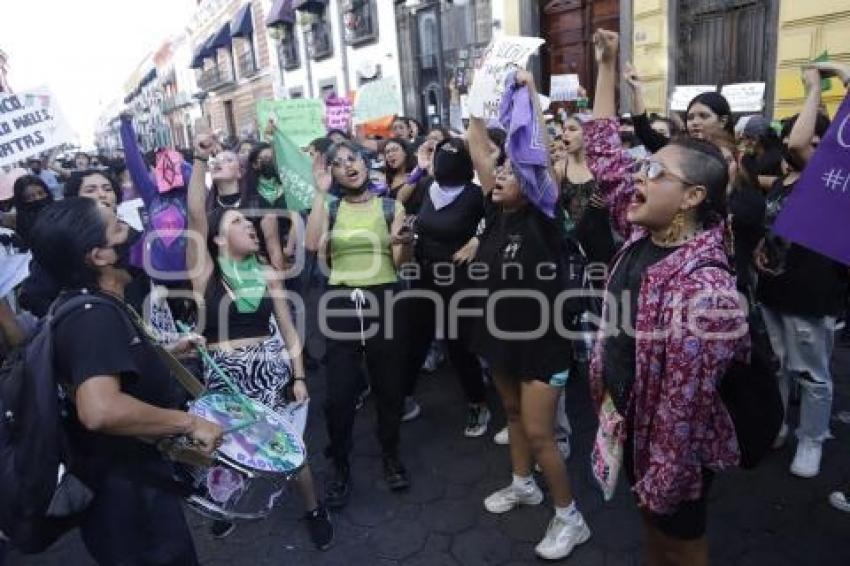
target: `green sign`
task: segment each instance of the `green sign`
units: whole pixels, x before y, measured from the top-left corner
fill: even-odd
[[[299,147],[305,147],[313,140],[326,135],[324,123],[324,102],[319,99],[286,99],[284,100],[262,100],[258,102],[258,115],[273,116],[279,130],[283,133],[295,144]],[[265,128],[268,118],[264,119],[260,118],[260,128]]]
[[[358,90],[353,111],[355,123],[361,123],[400,113],[401,101],[401,94],[395,77],[388,77],[363,84]]]

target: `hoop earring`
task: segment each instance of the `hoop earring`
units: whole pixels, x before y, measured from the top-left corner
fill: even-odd
[[[679,210],[674,217],[664,238],[664,243],[668,245],[677,242],[681,237],[684,230],[685,218],[684,210]]]

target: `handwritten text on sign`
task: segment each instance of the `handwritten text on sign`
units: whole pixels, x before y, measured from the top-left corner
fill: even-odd
[[[327,130],[337,129],[347,132],[350,131],[350,126],[352,110],[352,104],[349,98],[331,97],[325,100],[325,119]]]
[[[780,236],[850,266],[850,232],[847,228],[847,220],[850,216],[850,95],[846,95],[834,120],[795,186],[775,224],[774,231]]]
[[[505,36],[494,40],[483,54],[481,64],[476,71],[475,76],[469,95],[469,109],[472,116],[485,119],[490,119],[498,117],[499,106],[504,89],[504,80],[511,70],[525,68],[531,55],[544,43],[543,39],[538,38]]]
[[[396,77],[387,77],[379,80],[369,82],[361,86],[357,94],[353,112],[355,123],[359,124],[399,113],[401,105],[401,96]]]
[[[299,147],[305,147],[313,140],[326,134],[324,126],[324,102],[319,99],[286,99],[284,100],[264,100],[260,101],[275,120],[278,128],[282,132]]]
[[[11,95],[0,95],[0,166],[11,164],[50,149],[73,139],[73,134],[61,114],[50,91],[44,87],[30,91]]]

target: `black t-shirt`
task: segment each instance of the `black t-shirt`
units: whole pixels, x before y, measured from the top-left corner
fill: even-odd
[[[609,393],[618,412],[624,416],[635,377],[636,363],[636,343],[634,333],[637,315],[639,293],[644,273],[651,266],[674,252],[678,248],[657,246],[647,237],[633,245],[620,260],[608,283],[608,297],[617,303],[616,311],[619,315],[616,322],[617,334],[605,338],[603,358],[603,377],[606,389]],[[626,305],[623,297],[624,291],[629,291],[629,301]]]
[[[764,232],[765,204],[764,194],[757,188],[748,185],[734,188],[728,199],[728,209],[732,217],[732,230],[734,245],[734,263],[739,290],[746,293],[748,289],[752,289],[752,274],[754,250],[763,236]]]
[[[98,297],[113,302],[117,307],[95,303],[71,313],[56,326],[54,337],[54,356],[58,378],[73,389],[95,376],[119,376],[122,392],[148,404],[163,408],[177,409],[185,400],[185,395],[170,375],[169,369],[160,358],[147,338],[141,337],[129,323],[130,315],[123,304],[106,294],[97,293]],[[144,481],[161,479],[163,461],[155,447],[132,437],[110,435],[89,431],[74,419],[69,435],[76,454],[81,457],[84,468],[78,472],[81,476],[94,482],[105,474],[116,474]]]
[[[418,238],[416,250],[416,259],[426,264],[437,262],[451,262],[454,254],[472,238],[484,213],[484,198],[480,187],[474,184],[468,184],[453,202],[439,210],[435,209],[427,189],[424,194],[422,204],[417,217],[416,228]]]
[[[780,312],[792,315],[818,317],[838,315],[844,307],[848,279],[847,268],[834,260],[801,246],[786,241],[772,233],[772,227],[794,185],[784,185],[782,179],[778,179],[766,198],[766,248],[773,267],[781,271],[778,276],[760,272],[757,290],[757,299],[764,305]]]

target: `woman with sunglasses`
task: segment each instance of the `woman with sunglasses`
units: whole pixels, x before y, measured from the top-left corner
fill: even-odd
[[[555,512],[543,539],[534,550],[543,559],[562,559],[590,538],[590,530],[576,506],[564,462],[554,437],[555,410],[573,358],[570,341],[558,332],[559,300],[564,274],[561,261],[563,237],[563,210],[557,205],[558,191],[551,168],[544,124],[532,75],[524,71],[508,76],[501,106],[502,125],[507,129],[506,160],[492,146],[482,118],[472,118],[468,132],[470,152],[485,195],[485,226],[470,275],[487,293],[486,316],[479,319],[472,347],[488,364],[507,415],[513,482],[484,499],[485,510],[499,515],[522,505],[540,505],[545,497],[532,476],[533,461],[538,464],[549,487]],[[533,143],[523,132],[537,131],[541,137]]]
[[[724,244],[727,165],[717,147],[703,140],[687,138],[670,142],[641,165],[634,184],[618,138],[615,99],[618,33],[600,30],[593,36],[599,70],[593,121],[585,130],[589,157],[593,154],[594,174],[605,192],[617,225],[629,239],[613,260],[599,334],[591,360],[591,393],[601,420],[592,459],[594,474],[608,497],[612,496],[620,468],[624,471],[639,506],[645,529],[649,565],[708,565],[708,546],[706,538],[707,495],[715,473],[738,464],[740,456],[734,427],[717,387],[734,357],[748,355],[749,341],[745,318],[729,268]]]
[[[328,290],[323,299],[324,312],[334,312],[323,321],[327,338],[326,354],[327,396],[325,411],[329,442],[326,454],[333,460],[334,474],[326,489],[328,506],[342,508],[349,499],[351,487],[349,456],[352,448],[352,436],[357,398],[362,388],[360,370],[364,357],[377,407],[377,435],[381,446],[384,478],[389,488],[394,491],[404,490],[411,484],[398,455],[399,433],[404,393],[404,381],[400,378],[404,360],[403,353],[385,323],[392,322],[392,328],[399,329],[403,324],[395,314],[392,298],[397,286],[397,268],[411,258],[413,235],[400,202],[374,195],[369,189],[370,182],[366,162],[353,143],[345,142],[333,145],[327,153],[327,161],[320,155],[314,161],[314,177],[316,193],[307,226],[305,247],[331,261]],[[328,202],[328,194],[333,189],[341,195],[340,200]]]

